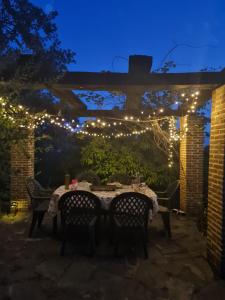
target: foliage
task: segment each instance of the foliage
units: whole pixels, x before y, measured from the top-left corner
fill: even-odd
[[[99,185],[100,183],[100,179],[96,174],[94,171],[90,170],[85,170],[87,171],[84,171],[78,174],[76,177],[78,180],[79,181],[87,181],[95,185]]]
[[[113,175],[109,176],[108,180],[109,184],[111,182],[118,182],[122,184],[127,185],[131,184],[132,178],[133,177],[127,174],[121,173],[123,174],[119,173],[114,173],[116,174],[111,174]]]
[[[92,170],[100,177],[102,181],[105,181],[113,174],[119,173],[122,174],[134,175],[139,169],[139,163],[135,158],[132,152],[130,152],[127,148],[123,146],[118,149],[115,148],[112,143],[100,138],[94,139],[82,149],[82,153],[81,162],[84,166]]]
[[[0,90],[0,97],[7,98],[10,103],[20,103],[26,99],[38,98],[40,93],[28,91],[30,86],[34,83],[42,83],[47,84],[52,82],[59,78],[66,70],[68,64],[74,62],[74,53],[69,50],[62,49],[57,34],[57,29],[54,20],[57,14],[56,11],[46,14],[41,8],[37,7],[28,0],[0,0],[0,76],[2,81],[6,80],[6,83],[1,85]],[[9,148],[11,143],[16,140],[22,140],[25,132],[20,129],[17,125],[22,119],[21,115],[13,121],[3,117],[4,113],[2,106],[0,109],[0,156],[1,160],[0,175],[1,176],[0,183],[5,188],[0,190],[0,199],[8,199],[9,181]],[[26,121],[26,116],[23,116],[23,121]],[[26,83],[26,89],[23,88]],[[29,101],[25,104],[29,105]]]
[[[162,153],[158,149],[154,143],[151,134],[148,134],[141,136],[123,139],[111,140],[111,141],[99,138],[95,138],[82,148],[81,155],[81,162],[85,168],[93,171],[101,178],[102,182],[112,181],[121,179],[126,181],[128,181],[130,177],[134,177],[140,175],[145,182],[152,187],[164,187],[171,181],[178,176],[176,166],[173,170],[168,170],[167,161],[167,157]]]
[[[65,174],[69,173],[72,178],[76,178],[77,174],[81,172],[81,168],[80,161],[81,158],[80,149],[86,141],[78,139],[76,136],[68,132],[61,128],[53,127],[49,125],[44,125],[35,132],[37,137],[43,136],[47,138],[41,139],[36,140],[36,158],[35,165],[36,175],[38,179],[44,186],[48,186],[55,187],[60,185],[64,182],[64,178]]]
[[[27,0],[0,0],[0,39],[1,43],[0,52],[0,72],[5,79],[10,80],[14,83],[48,82],[57,79],[66,69],[66,64],[73,62],[74,53],[69,50],[64,50],[60,48],[60,42],[57,36],[57,28],[54,22],[57,13],[54,11],[46,14],[41,8],[37,7]]]

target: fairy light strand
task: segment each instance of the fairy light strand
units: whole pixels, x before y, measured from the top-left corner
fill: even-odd
[[[111,118],[111,122],[97,118],[94,120],[89,120],[82,124],[78,124],[76,120],[66,121],[65,119],[55,115],[51,115],[45,112],[32,114],[28,109],[21,105],[10,104],[8,100],[0,97],[1,113],[4,118],[10,120],[13,125],[16,125],[22,128],[34,129],[47,123],[64,129],[72,133],[90,137],[101,137],[107,139],[116,138],[121,138],[141,135],[152,130],[152,122],[156,121],[160,121],[162,127],[164,121],[168,122],[169,134],[168,166],[169,167],[173,167],[173,155],[174,143],[185,136],[188,129],[186,125],[182,134],[178,135],[176,125],[176,117],[159,117],[164,112],[164,108],[160,108],[149,115],[145,117],[144,110],[140,112],[140,117],[126,116],[122,119]],[[198,103],[199,91],[195,91],[190,94],[184,93],[180,94],[180,102],[176,100],[175,105],[183,104],[187,106],[187,115],[195,113],[197,108]],[[129,126],[135,125],[142,128],[129,128],[129,132],[121,130],[124,125]],[[103,130],[110,130],[110,133],[96,132],[90,132],[94,129]]]

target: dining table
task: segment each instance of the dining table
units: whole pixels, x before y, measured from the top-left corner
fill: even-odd
[[[88,181],[84,181],[82,182],[78,182],[76,189],[77,191],[81,190],[88,191],[96,195],[100,200],[102,209],[106,211],[110,210],[110,206],[112,199],[116,197],[116,196],[126,192],[134,192],[134,187],[133,185],[124,185],[120,184],[115,190],[111,191],[96,191],[98,190],[92,191],[91,188],[91,183],[87,182]],[[67,190],[65,187],[65,185],[61,185],[54,191],[52,195],[49,203],[48,212],[53,218],[57,216],[58,212],[58,204],[61,197],[67,192],[73,189],[71,185]],[[152,201],[153,205],[153,209],[149,211],[149,221],[152,221],[153,217],[157,214],[159,208],[157,200],[157,196],[156,193],[145,184],[141,184],[138,188],[138,191],[135,187],[135,191],[144,194],[149,197]]]

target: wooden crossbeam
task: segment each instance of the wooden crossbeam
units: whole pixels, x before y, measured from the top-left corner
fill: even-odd
[[[115,109],[111,110],[77,110],[73,109],[71,110],[70,111],[70,116],[73,118],[82,117],[111,118],[124,118],[125,116],[142,117],[146,118],[150,115],[153,116],[154,111],[149,109],[145,110],[144,109],[144,114],[141,113],[141,110],[119,110]],[[161,113],[157,113],[158,118],[159,117],[168,116],[180,116],[184,113],[183,112],[179,110],[172,110],[169,109],[165,110]]]
[[[130,88],[134,88],[138,91],[155,90],[160,90],[164,89],[173,90],[178,90],[192,87],[201,90],[209,90],[211,91],[217,87],[225,83],[225,72],[221,71],[222,72],[206,72],[184,73],[160,73],[140,74],[118,73],[105,72],[101,73],[95,72],[66,72],[64,76],[58,82],[51,85],[51,86],[39,83],[29,84],[23,88],[43,89],[47,88],[61,90],[94,90],[117,91],[122,91],[127,90]],[[8,81],[0,81],[0,85],[7,85]]]
[[[160,73],[140,74],[118,73],[104,72],[106,73],[84,72],[67,72],[62,79],[52,86],[59,89],[67,89],[72,90],[76,89],[105,90],[123,91],[130,87],[135,87],[141,90],[152,89],[183,89],[192,87],[195,88],[207,90],[211,90],[222,84],[225,84],[225,72],[206,72],[184,73]]]
[[[86,109],[86,105],[79,99],[79,97],[75,95],[72,91],[68,90],[65,90],[52,88],[50,90],[53,95],[61,99],[63,105],[65,104],[69,106],[70,108],[77,109],[85,110]]]

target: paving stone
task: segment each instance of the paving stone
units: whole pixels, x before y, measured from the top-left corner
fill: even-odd
[[[213,280],[214,279],[214,275],[212,270],[206,259],[203,257],[197,257],[192,260],[192,264],[190,266],[192,269],[194,273],[196,269],[197,273],[198,271],[199,276],[201,279],[209,282]]]
[[[26,239],[26,233],[27,223],[15,224],[7,224],[1,223],[0,232],[1,241],[0,248],[0,296],[9,297],[10,292],[12,300],[16,299],[69,300],[79,299],[104,300],[143,300],[147,299],[162,300],[193,299],[191,300],[215,299],[214,294],[218,289],[218,299],[225,299],[223,286],[224,282],[217,282],[213,285],[215,281],[213,273],[205,258],[205,238],[198,233],[195,223],[187,217],[183,218],[171,216],[173,237],[170,241],[163,234],[163,225],[160,217],[156,217],[151,225],[149,237],[149,259],[144,260],[141,245],[135,252],[129,253],[118,259],[113,258],[113,247],[108,243],[107,235],[97,248],[96,256],[92,258],[84,257],[82,252],[74,254],[74,251],[67,251],[65,258],[60,257],[58,252],[60,243],[49,235],[52,226],[51,219],[46,219],[44,231],[38,232],[33,239]],[[207,298],[206,294],[212,296]],[[209,289],[205,288],[208,284]]]
[[[103,299],[112,300],[120,300],[124,299],[125,290],[124,289],[124,282],[123,278],[118,276],[113,275],[106,278],[106,277],[101,280],[99,284],[101,293]]]
[[[157,262],[149,264],[145,264],[144,261],[138,270],[135,279],[138,283],[139,282],[147,288],[149,287],[149,286],[154,288],[161,289],[166,287],[166,282],[169,278],[169,277],[166,271],[168,269],[168,265],[167,264],[163,265],[158,265]]]
[[[176,300],[191,300],[195,291],[195,289],[194,285],[189,283],[189,282],[184,281],[177,278],[170,278],[166,283],[166,285],[168,289],[169,299]]]
[[[0,300],[9,300],[10,298],[9,297],[9,293],[8,286],[1,286],[0,284]]]
[[[63,257],[57,257],[59,258],[51,259],[47,260],[43,262],[35,268],[36,273],[37,273],[44,277],[55,281],[61,277],[65,273],[66,269],[70,266],[72,262],[71,259]]]
[[[90,263],[90,262],[87,257],[86,260],[74,261],[73,262],[65,271],[63,275],[58,282],[58,286],[61,287],[68,287],[72,286],[73,287],[77,287],[78,289],[83,288],[89,283],[97,267],[95,264]]]
[[[176,241],[170,240],[164,240],[166,241],[162,241],[159,243],[155,244],[156,248],[164,255],[176,254],[177,253],[182,253],[186,251],[183,247],[175,242]]]
[[[98,262],[98,270],[100,270],[105,273],[109,273],[115,275],[122,276],[123,278],[126,274],[127,273],[125,260],[124,258],[122,259],[115,259],[109,260],[102,262]]]
[[[193,300],[221,300],[225,299],[225,284],[223,280],[219,280],[219,281],[214,282],[204,288],[194,296]]]
[[[10,281],[13,283],[17,282],[21,282],[33,279],[38,278],[38,275],[36,274],[33,266],[25,265],[23,266],[15,266],[11,272]]]
[[[15,284],[10,286],[9,289],[9,294],[10,300],[23,300],[27,299],[38,300],[44,300],[48,298],[46,296],[41,289],[39,284],[28,281],[27,282]]]
[[[128,281],[124,289],[124,298],[119,298],[122,300],[143,300],[156,299],[153,295],[152,290],[151,292],[151,287],[147,288],[141,284],[137,282],[132,281]]]

